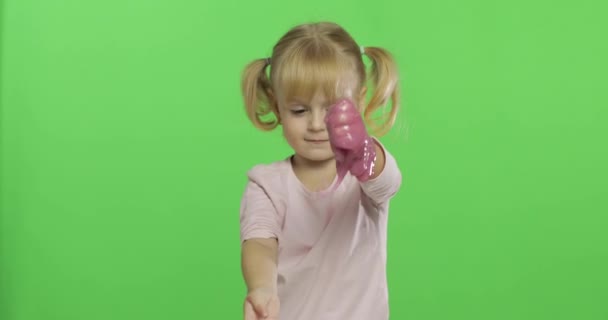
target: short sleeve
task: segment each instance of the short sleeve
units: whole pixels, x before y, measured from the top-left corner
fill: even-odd
[[[260,185],[255,182],[250,180],[247,184],[241,201],[240,216],[240,233],[241,243],[246,240],[253,238],[275,238],[279,239],[280,233],[280,217],[270,197],[267,193]]]

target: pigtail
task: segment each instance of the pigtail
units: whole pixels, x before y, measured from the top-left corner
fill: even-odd
[[[251,120],[255,127],[264,131],[269,131],[273,129],[278,125],[276,105],[272,96],[271,84],[265,70],[269,64],[269,59],[257,59],[247,65],[242,73],[241,80],[241,88],[244,105],[247,116]],[[271,113],[275,115],[269,119],[264,119]]]
[[[371,130],[379,137],[387,133],[394,125],[400,106],[400,95],[397,66],[395,61],[391,54],[385,49],[377,47],[365,47],[364,52],[372,61],[370,79],[372,81],[373,89],[373,94],[365,110],[363,115]],[[387,104],[392,101],[390,111],[381,113],[380,120],[376,122],[372,121],[372,115]]]

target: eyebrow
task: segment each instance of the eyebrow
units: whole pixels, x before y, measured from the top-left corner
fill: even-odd
[[[296,98],[292,99],[291,98],[288,102],[287,100],[287,105],[291,106],[294,104],[298,104],[306,106],[310,106],[308,102],[306,102],[302,99]],[[330,102],[326,100],[324,100],[319,103],[323,106],[324,106],[328,105]]]

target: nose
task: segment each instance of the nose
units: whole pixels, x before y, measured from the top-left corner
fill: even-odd
[[[325,130],[326,125],[325,122],[325,112],[321,110],[314,110],[314,111],[310,113],[309,125],[309,129],[312,131],[320,131]]]

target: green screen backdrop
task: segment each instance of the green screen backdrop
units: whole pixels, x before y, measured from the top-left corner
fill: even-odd
[[[388,269],[392,320],[500,320],[608,320],[608,105],[606,4],[599,1],[452,1],[254,1],[130,0],[82,1],[4,0],[1,7],[0,78],[1,109],[0,320],[241,319],[245,289],[240,270],[238,211],[248,169],[255,164],[280,160],[291,152],[278,131],[270,133],[257,132],[244,115],[239,89],[240,71],[251,59],[267,57],[278,38],[295,24],[327,19],[342,24],[361,45],[386,47],[398,59],[404,108],[393,131],[381,139],[397,159],[403,173],[403,187],[390,205]]]

